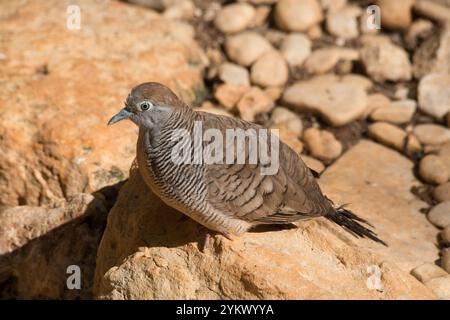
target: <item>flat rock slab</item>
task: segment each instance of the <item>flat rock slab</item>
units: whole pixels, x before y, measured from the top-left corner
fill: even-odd
[[[403,220],[398,217],[391,217],[391,209],[383,207],[373,217],[366,211],[357,212],[364,217],[370,218],[378,228],[382,237],[392,245],[387,249],[377,244],[372,245],[368,240],[357,240],[336,226],[322,218],[300,223],[296,227],[281,229],[269,227],[248,233],[231,241],[221,236],[215,236],[202,253],[198,248],[203,246],[206,230],[182,214],[168,207],[149,191],[136,169],[130,175],[130,180],[122,187],[116,204],[110,212],[106,229],[98,251],[93,295],[102,299],[410,299],[435,298],[432,292],[410,275],[408,270],[402,270],[393,262],[411,259],[430,261],[436,253],[428,236],[433,229],[426,220],[422,221],[417,209],[423,204],[407,195],[408,186],[394,186],[403,192],[399,200],[403,205],[397,209],[409,212],[413,220],[424,224],[414,226],[418,232],[427,232],[427,240],[420,234],[416,235],[417,239],[411,239],[411,227],[406,220],[404,233],[402,227]],[[368,151],[367,165],[369,169],[380,169],[380,162],[384,161],[378,152],[386,153],[391,161],[386,164],[393,173],[389,178],[395,178],[401,174],[398,165],[408,165],[408,161],[391,151],[372,143],[362,141],[349,156]],[[329,183],[327,190],[332,196],[338,196],[345,191],[358,193],[355,186],[364,185],[366,180],[362,174],[344,180],[333,167],[322,180]],[[368,210],[374,208],[378,199],[364,192],[385,193],[392,198],[392,190],[380,189],[381,184],[371,189],[359,189],[359,200],[363,199]],[[358,209],[355,196],[348,196],[353,208]],[[411,177],[407,182],[404,178],[397,178],[409,185],[416,180]],[[346,154],[336,165],[347,161]],[[394,230],[398,231],[397,235],[386,235]],[[343,173],[351,172],[351,168],[344,169]],[[405,213],[398,216],[405,218]],[[412,169],[407,166],[404,171]],[[394,222],[398,228],[393,229]]]
[[[387,260],[396,263],[399,267],[408,272],[413,268],[425,262],[433,263],[438,258],[438,252],[435,245],[438,230],[428,222],[425,215],[418,210],[428,205],[417,199],[411,192],[411,186],[418,186],[422,184],[413,176],[413,163],[398,153],[379,144],[363,140],[344,155],[323,173],[320,180],[320,184],[324,193],[339,205],[349,203],[348,208],[369,221],[376,227],[376,231],[381,238],[389,244],[388,248],[381,247],[368,241],[358,241],[359,245],[378,253]]]

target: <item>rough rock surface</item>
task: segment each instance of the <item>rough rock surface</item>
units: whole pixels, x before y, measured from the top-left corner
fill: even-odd
[[[193,101],[201,86],[202,55],[193,39],[194,33],[192,27],[183,23],[171,22],[159,16],[151,10],[114,1],[95,1],[81,0],[76,3],[82,7],[81,30],[66,29],[66,6],[72,3],[50,0],[45,2],[37,1],[0,2],[0,39],[0,52],[5,56],[0,62],[0,161],[0,204],[15,205],[38,205],[48,203],[53,200],[84,192],[90,192],[124,179],[135,154],[133,141],[136,135],[136,128],[127,124],[119,124],[115,131],[106,126],[107,119],[121,107],[130,87],[145,81],[158,81],[167,84],[188,101]]]
[[[71,197],[67,202],[63,200],[46,207],[17,206],[0,211],[0,273],[0,297],[4,299],[82,299],[92,298],[92,286],[95,267],[96,252],[106,223],[107,214],[111,206],[108,202],[116,196],[117,189],[109,188],[108,192],[100,193],[95,198],[91,195],[81,194]],[[66,271],[69,265],[79,265],[81,274],[81,290],[70,290],[65,286],[68,275]]]
[[[431,261],[437,254],[432,241],[435,235],[434,227],[427,223],[419,208],[424,205],[409,192],[411,185],[417,183],[411,172],[412,163],[396,153],[376,144],[364,141],[352,149],[324,173],[321,183],[326,193],[339,203],[352,202],[351,208],[374,224],[381,237],[389,243],[390,247],[386,248],[365,240],[356,240],[341,229],[322,219],[298,223],[298,228],[279,230],[268,228],[248,233],[231,241],[217,235],[202,254],[198,247],[203,245],[205,229],[164,204],[148,190],[137,171],[131,174],[108,218],[108,223],[98,253],[94,292],[97,298],[108,299],[181,299],[215,299],[219,298],[238,299],[248,299],[289,298],[294,299],[359,298],[388,299],[419,298],[435,298],[432,293],[408,273],[421,262]],[[382,276],[382,291],[368,289],[369,266],[379,266]],[[356,176],[351,167],[365,166],[369,169]],[[398,225],[404,226],[400,231]]]

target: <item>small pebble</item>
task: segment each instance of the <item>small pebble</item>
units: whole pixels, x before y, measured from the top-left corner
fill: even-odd
[[[321,21],[323,18],[322,8],[317,0],[279,0],[275,6],[274,15],[276,24],[282,29],[288,31],[304,31]]]
[[[245,3],[233,3],[222,8],[217,15],[214,21],[216,28],[225,33],[232,33],[239,32],[244,30],[250,25],[253,20],[255,16],[255,10],[253,6],[249,4]]]
[[[450,182],[445,182],[447,183],[444,183],[435,188],[433,192],[433,198],[437,201],[439,202],[450,201]]]
[[[379,142],[385,145],[393,148],[403,153],[404,148],[405,140],[408,136],[406,132],[402,129],[392,124],[387,123],[383,122],[377,122],[369,126],[368,133],[370,137]],[[421,149],[421,145],[413,135],[410,135],[409,137],[407,149],[410,151],[418,151]]]
[[[266,93],[257,87],[253,87],[245,93],[237,104],[237,108],[239,112],[242,119],[247,121],[254,122],[255,120],[255,115],[259,113],[268,112],[273,108],[274,104],[273,100],[268,97]]]
[[[325,170],[325,166],[321,161],[309,156],[305,155],[301,155],[301,157],[305,164],[311,169],[320,174],[321,173]]]
[[[303,130],[303,126],[302,121],[298,115],[286,108],[282,107],[277,107],[273,109],[270,120],[271,122],[270,128],[277,128],[281,130],[286,130],[295,133],[296,136],[299,137],[302,135]]]
[[[354,6],[348,6],[339,10],[335,10],[331,11],[327,14],[326,22],[327,30],[333,35],[340,38],[345,39],[350,39],[355,38],[359,35],[358,24],[358,17],[361,13],[361,8]]]
[[[303,139],[308,147],[311,155],[317,158],[326,162],[330,162],[338,157],[342,154],[342,145],[334,136],[331,132],[314,128],[308,128],[304,133]]]
[[[446,201],[439,204],[433,207],[428,214],[428,219],[431,223],[440,228],[444,228],[450,225],[450,201]]]
[[[231,36],[228,37],[225,43],[225,47],[228,57],[232,60],[243,66],[249,66],[265,53],[274,49],[272,46],[264,37],[259,34],[255,32],[246,31],[242,33]]]
[[[246,86],[241,86],[230,84],[222,84],[217,87],[214,94],[215,99],[223,106],[227,109],[230,110],[234,108],[238,102],[242,97],[250,88]]]
[[[252,64],[250,77],[253,84],[258,85],[262,87],[283,86],[287,82],[289,74],[287,63],[279,52],[274,50],[266,53],[259,57],[253,65]]]
[[[247,69],[243,67],[233,63],[225,62],[219,68],[219,79],[228,84],[243,86],[250,86],[250,78],[249,73]]]
[[[450,129],[444,127],[436,124],[419,124],[414,129],[414,133],[419,140],[423,144],[427,144],[431,145],[435,144],[439,145],[450,141]]]
[[[442,184],[447,182],[450,177],[450,173],[449,171],[443,162],[441,156],[431,154],[426,156],[420,161],[419,168],[419,174],[426,182],[434,184]]]
[[[303,34],[299,33],[294,33],[287,36],[281,44],[280,51],[283,56],[289,65],[294,66],[301,66],[306,59],[311,53],[311,41],[308,37]]]
[[[405,100],[401,101],[396,101],[391,103],[389,107],[385,108],[379,108],[373,111],[371,115],[371,119],[375,121],[384,121],[397,124],[401,124],[408,123],[411,119],[416,109],[416,102],[413,100]]]

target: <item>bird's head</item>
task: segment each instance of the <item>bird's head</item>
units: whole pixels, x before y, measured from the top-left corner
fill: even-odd
[[[168,88],[160,83],[152,82],[148,82],[139,85],[130,92],[125,103],[125,107],[121,110],[109,120],[108,125],[116,123],[124,119],[128,119],[135,123],[136,125],[146,127],[151,127],[156,124],[160,124],[167,116],[177,108],[184,106],[183,102]]]

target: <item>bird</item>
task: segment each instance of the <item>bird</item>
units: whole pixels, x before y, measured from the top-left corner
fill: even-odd
[[[269,167],[267,161],[251,161],[252,147],[245,144],[243,150],[236,147],[229,158],[225,159],[226,153],[235,142],[224,141],[222,149],[214,149],[215,161],[194,161],[197,154],[207,149],[213,139],[203,139],[195,144],[195,139],[201,132],[196,132],[196,125],[200,124],[203,132],[214,132],[218,137],[234,130],[239,130],[260,133],[267,129],[259,125],[232,117],[196,111],[177,97],[175,93],[165,85],[155,82],[145,82],[133,88],[126,99],[124,107],[108,121],[109,126],[126,118],[138,126],[138,136],[136,150],[136,156],[139,172],[146,184],[164,203],[186,215],[205,227],[230,239],[240,235],[259,225],[290,225],[298,221],[323,217],[342,227],[357,238],[366,238],[387,246],[370,227],[374,228],[368,221],[358,216],[343,206],[336,207],[332,201],[322,193],[314,173],[302,160],[300,156],[280,140],[277,148],[264,141],[262,146],[274,154],[278,154],[276,171],[269,174],[262,169]],[[243,161],[237,161],[239,156],[237,150],[244,152]],[[182,151],[182,147],[191,148],[194,152]]]

